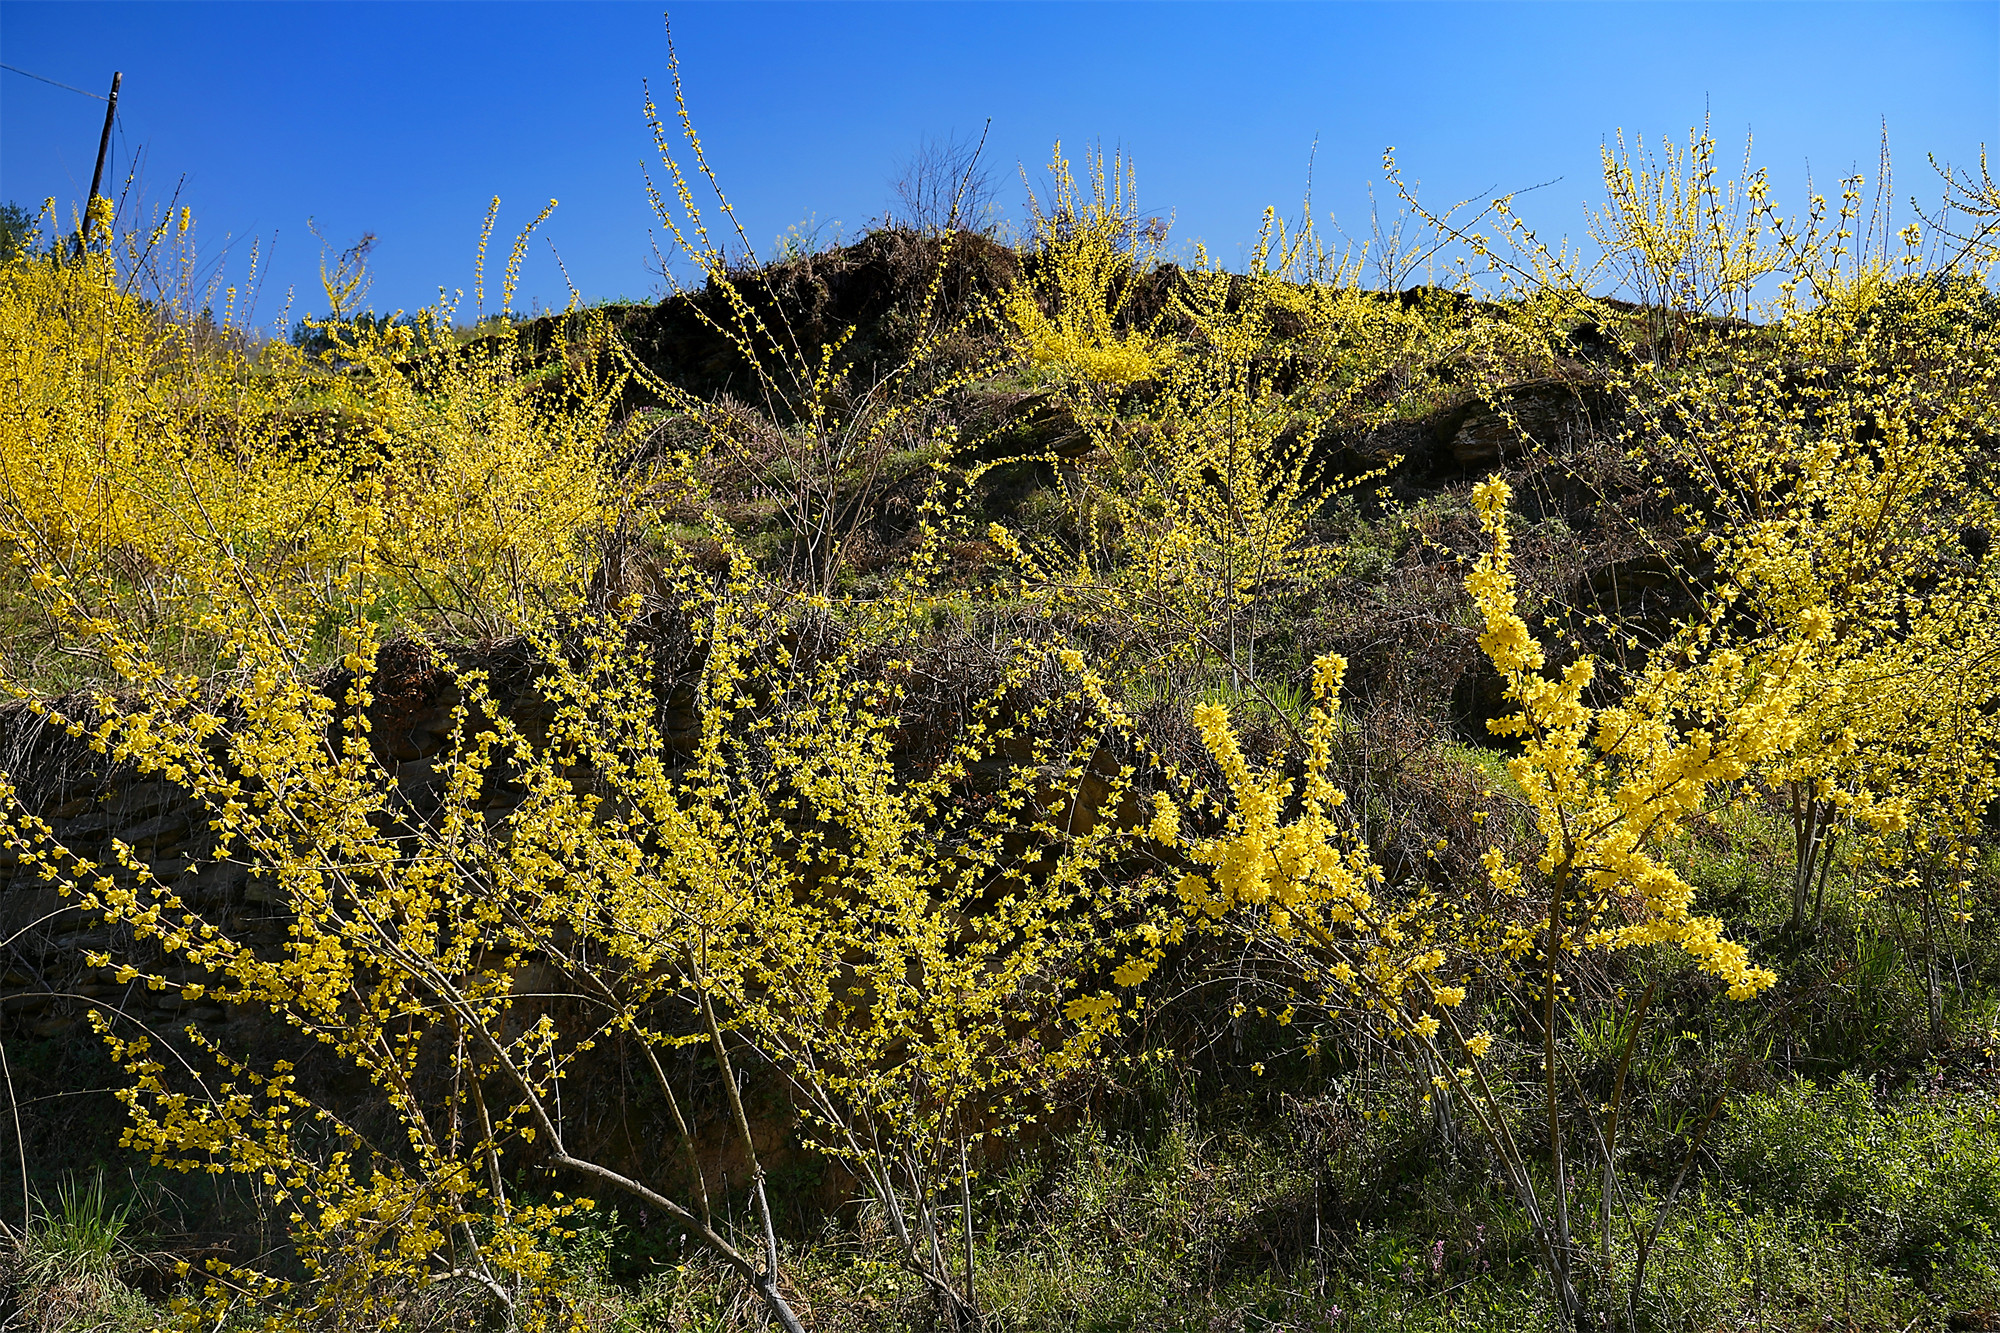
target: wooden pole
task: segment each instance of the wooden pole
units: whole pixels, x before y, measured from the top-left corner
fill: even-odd
[[[109,141],[112,132],[122,76],[122,72],[114,72],[107,101],[107,108],[102,130],[89,194],[87,198],[83,227],[78,236],[78,255],[82,254],[87,234],[91,210],[99,193]]]

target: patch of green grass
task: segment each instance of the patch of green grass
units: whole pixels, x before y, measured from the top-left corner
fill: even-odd
[[[1476,1158],[1441,1148],[1422,1113],[1366,1095],[1357,1101],[1336,1090],[1318,1103],[1279,1098],[1262,1109],[1182,1098],[1138,1135],[1087,1124],[1037,1148],[1025,1146],[974,1179],[976,1286],[989,1330],[1013,1333],[1251,1330],[1327,1333],[1382,1329],[1422,1333],[1552,1329],[1550,1306],[1524,1215]],[[1709,1333],[1713,1330],[1935,1330],[2000,1302],[1991,1225],[2000,1169],[2000,1131],[1989,1099],[1915,1096],[1879,1103],[1855,1080],[1822,1090],[1805,1084],[1741,1101],[1716,1138],[1716,1168],[1684,1191],[1649,1256],[1642,1290],[1627,1304],[1635,1256],[1627,1230],[1614,1237],[1612,1283],[1590,1294],[1632,1333]],[[786,1279],[816,1333],[926,1333],[939,1327],[935,1303],[895,1262],[880,1209],[860,1202],[787,1244]],[[572,1311],[587,1330],[754,1329],[761,1318],[730,1273],[694,1253],[661,1256],[643,1275],[620,1283],[614,1249],[634,1239],[608,1217],[602,1235],[570,1249]],[[963,1241],[949,1215],[941,1243],[956,1256]],[[1641,1180],[1640,1195],[1659,1193],[1665,1182]]]
[[[1792,832],[1786,819],[1774,808],[1747,800],[1695,817],[1663,847],[1674,867],[1694,886],[1705,910],[1720,911],[1726,918],[1764,928],[1775,926],[1790,913],[1790,877],[1794,859]]]
[[[1484,782],[1487,790],[1518,800],[1526,795],[1507,768],[1509,756],[1501,751],[1482,746],[1442,739],[1438,744],[1438,748],[1444,756],[1477,773]]]
[[[1264,719],[1280,724],[1303,725],[1314,706],[1311,689],[1306,683],[1271,676],[1252,682],[1232,683],[1225,678],[1201,692],[1198,702],[1222,705],[1234,717],[1244,719]]]
[[[123,1278],[136,1259],[126,1235],[134,1212],[131,1201],[115,1204],[107,1198],[102,1175],[93,1175],[86,1184],[71,1179],[59,1187],[54,1208],[45,1205],[17,1242],[7,1267],[6,1283],[19,1322],[6,1325],[48,1333],[134,1333],[159,1326],[156,1311]]]
[[[1937,1271],[1921,1282],[1910,1274],[1870,1261],[1870,1229],[1865,1221],[1832,1220],[1792,1210],[1746,1207],[1742,1197],[1711,1187],[1682,1202],[1649,1259],[1645,1290],[1636,1304],[1637,1326],[1644,1330],[1696,1331],[1729,1328],[1768,1330],[1935,1330],[1982,1327],[1975,1315],[2000,1301],[1988,1269]]]
[[[1716,1151],[1724,1176],[1753,1204],[1789,1209],[1851,1230],[1849,1244],[1863,1260],[1922,1285],[1944,1272],[1993,1283],[2000,1271],[2000,1111],[1989,1094],[1955,1095],[1923,1084],[1879,1100],[1868,1080],[1850,1072],[1821,1087],[1803,1078],[1733,1105]]]

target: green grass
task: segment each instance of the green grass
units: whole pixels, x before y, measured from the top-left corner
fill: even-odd
[[[976,1182],[977,1286],[990,1329],[1034,1333],[1395,1330],[1422,1333],[1549,1329],[1551,1316],[1521,1213],[1490,1178],[1423,1141],[1424,1127],[1401,1115],[1347,1122],[1340,1147],[1303,1130],[1305,1119],[1213,1132],[1185,1113],[1137,1137],[1086,1124]],[[1711,1329],[1940,1331],[2000,1302],[1990,1221],[2000,1143],[1989,1098],[1878,1102],[1854,1085],[1800,1086],[1749,1101],[1729,1122],[1713,1168],[1683,1193],[1650,1255],[1643,1289],[1628,1310],[1624,1299],[1635,1255],[1622,1229],[1612,1251],[1618,1280],[1608,1291],[1620,1325],[1645,1333],[1708,1333]],[[845,1210],[787,1256],[788,1274],[815,1329],[852,1333],[915,1333],[939,1327],[931,1301],[889,1259],[880,1215],[867,1205]],[[709,1262],[667,1255],[623,1284],[610,1279],[615,1249],[633,1237],[614,1226],[573,1249],[576,1310],[587,1329],[746,1329],[759,1325],[730,1278]]]
[[[19,1322],[6,1324],[45,1333],[133,1333],[158,1326],[157,1311],[123,1279],[137,1261],[127,1236],[135,1208],[131,1201],[113,1204],[107,1197],[102,1174],[93,1174],[86,1183],[72,1179],[59,1186],[53,1208],[44,1202],[22,1236],[17,1238],[6,1266],[6,1285]]]

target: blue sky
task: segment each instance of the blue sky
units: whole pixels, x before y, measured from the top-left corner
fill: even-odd
[[[1853,168],[1873,175],[1880,120],[1888,118],[1899,195],[1935,193],[1926,153],[1965,164],[2000,136],[2000,1],[1956,4],[834,4],[675,4],[671,17],[692,110],[718,172],[759,245],[809,216],[856,231],[884,210],[898,166],[925,136],[992,128],[988,151],[1011,212],[1020,213],[1019,163],[1038,176],[1054,139],[1122,148],[1136,164],[1142,205],[1174,219],[1174,237],[1233,257],[1252,239],[1265,204],[1296,213],[1316,137],[1315,211],[1358,231],[1388,144],[1431,202],[1558,179],[1520,205],[1547,232],[1581,232],[1583,207],[1599,196],[1598,145],[1615,131],[1682,135],[1707,112],[1733,160],[1748,129],[1784,203],[1801,201],[1808,166],[1824,188]],[[96,91],[124,71],[114,174],[144,147],[148,196],[163,199],[180,180],[211,253],[233,237],[227,272],[243,276],[248,236],[276,250],[257,316],[267,321],[319,305],[309,216],[337,243],[377,233],[375,306],[412,308],[470,284],[479,223],[491,195],[503,197],[500,231],[510,233],[552,196],[562,204],[545,228],[586,299],[656,292],[642,167],[654,158],[640,109],[643,78],[665,93],[668,48],[658,5],[571,3],[0,3],[0,62]],[[65,217],[87,187],[103,103],[0,70],[0,197],[34,205],[54,195]],[[545,244],[529,256],[519,301],[563,305],[568,293]]]

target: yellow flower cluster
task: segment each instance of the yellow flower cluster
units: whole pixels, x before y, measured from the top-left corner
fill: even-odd
[[[1130,639],[1152,645],[1155,666],[1188,646],[1198,658],[1217,658],[1234,683],[1254,678],[1257,643],[1276,606],[1324,584],[1337,569],[1339,553],[1312,539],[1313,520],[1334,497],[1378,481],[1387,468],[1334,479],[1316,462],[1312,441],[1336,414],[1367,416],[1360,387],[1348,374],[1357,361],[1399,363],[1426,356],[1427,320],[1368,298],[1344,271],[1335,280],[1300,283],[1311,234],[1293,237],[1268,213],[1250,275],[1230,273],[1205,261],[1175,274],[1158,325],[1180,335],[1093,332],[1091,345],[1128,347],[1143,334],[1156,348],[1145,395],[1124,394],[1102,374],[1070,375],[1050,390],[1092,446],[1088,455],[1065,463],[1073,540],[1031,543],[995,524],[989,535],[1020,571],[1024,596],[1056,603],[1081,602],[1130,626]],[[1059,276],[1094,232],[1058,229],[1044,240],[1042,255]],[[1130,282],[1063,297],[1060,305],[1116,309]],[[1016,329],[1039,329],[1033,303],[1055,299],[1030,283],[1013,297]],[[1058,195],[1069,211],[1084,207],[1067,186]],[[1091,218],[1108,216],[1101,182]]]
[[[75,263],[21,255],[0,268],[0,374],[10,386],[0,421],[0,581],[45,597],[59,578],[85,621],[123,620],[157,643],[176,633],[199,643],[206,609],[251,594],[270,616],[308,627],[334,625],[359,612],[379,623],[452,621],[487,630],[572,603],[590,571],[598,534],[616,524],[629,484],[609,475],[600,457],[620,383],[595,369],[607,363],[601,329],[583,316],[548,354],[526,354],[508,337],[459,345],[444,310],[408,323],[370,322],[332,327],[333,350],[318,358],[205,325],[195,312],[164,309],[129,292],[108,252],[94,249]]]
[[[1534,868],[1563,906],[1550,912],[1568,923],[1565,950],[1583,942],[1613,949],[1660,942],[1676,944],[1741,1000],[1773,984],[1776,974],[1751,964],[1742,946],[1724,938],[1719,920],[1693,914],[1694,890],[1658,855],[1657,846],[1720,786],[1740,781],[1754,765],[1793,750],[1800,734],[1803,645],[1765,671],[1752,673],[1740,657],[1722,652],[1696,672],[1653,683],[1622,705],[1593,710],[1583,699],[1594,673],[1589,658],[1576,659],[1553,680],[1542,674],[1545,656],[1517,609],[1506,522],[1510,488],[1496,477],[1476,487],[1473,500],[1493,544],[1465,582],[1486,624],[1480,643],[1501,673],[1519,712],[1488,724],[1496,733],[1520,737],[1521,753],[1509,761],[1509,772],[1534,809],[1540,847]],[[1689,700],[1690,676],[1703,687],[1699,698],[1728,701],[1717,731],[1677,728],[1674,715]],[[1497,890],[1506,894],[1521,886],[1520,870],[1494,860],[1487,862]],[[1601,925],[1614,910],[1639,918],[1619,926]]]
[[[1837,855],[1858,883],[1895,884],[1907,870],[1929,883],[1930,901],[1957,897],[1951,885],[1972,862],[1985,811],[2000,792],[2000,671],[1987,647],[2000,630],[2000,570],[1987,535],[2000,530],[2000,499],[1985,481],[1987,444],[1999,423],[2000,352],[1974,312],[1985,289],[1968,272],[1898,280],[1885,256],[1844,275],[1816,265],[1807,275],[1823,298],[1811,310],[1787,306],[1763,337],[1776,349],[1759,357],[1719,334],[1702,347],[1702,364],[1659,403],[1680,422],[1676,460],[1713,479],[1711,498],[1690,528],[1728,579],[1726,612],[1687,629],[1669,651],[1679,657],[1740,653],[1752,673],[1792,659],[1809,680],[1800,741],[1757,766],[1754,777],[1788,805],[1797,849],[1792,888],[1794,919],[1816,915]],[[1802,377],[1800,366],[1825,366],[1825,373]]]
[[[1032,278],[1010,290],[1004,306],[1022,355],[1030,364],[1086,384],[1119,388],[1149,377],[1168,358],[1169,343],[1144,327],[1120,327],[1134,290],[1149,272],[1159,241],[1138,215],[1135,186],[1122,159],[1106,164],[1101,151],[1090,155],[1088,191],[1078,181],[1058,142],[1049,165],[1054,190],[1047,206],[1034,208],[1036,238],[1030,261]]]
[[[1318,660],[1314,674],[1315,705],[1305,734],[1305,772],[1298,782],[1252,766],[1242,751],[1225,709],[1212,703],[1196,708],[1192,721],[1222,773],[1226,824],[1211,836],[1190,836],[1176,824],[1153,833],[1174,832],[1182,854],[1205,870],[1183,874],[1177,886],[1179,913],[1145,936],[1143,949],[1114,970],[1112,981],[1128,990],[1148,980],[1169,947],[1186,939],[1190,931],[1246,914],[1275,939],[1325,953],[1325,973],[1346,1003],[1381,1012],[1427,1036],[1436,1031],[1435,1020],[1420,1013],[1425,991],[1439,1004],[1456,1005],[1465,989],[1431,980],[1447,960],[1421,919],[1435,905],[1423,900],[1390,910],[1379,904],[1370,886],[1381,881],[1381,872],[1339,819],[1346,795],[1327,776],[1338,719],[1338,691],[1347,663],[1335,654]],[[1429,987],[1412,988],[1422,978]]]

